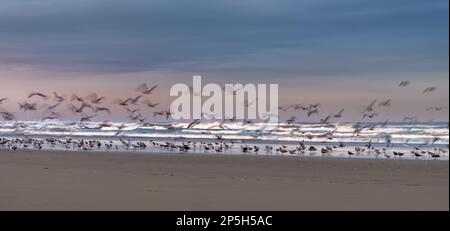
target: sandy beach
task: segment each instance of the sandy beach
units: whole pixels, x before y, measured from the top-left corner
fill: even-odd
[[[91,153],[48,151],[18,151],[0,150],[0,210],[449,210],[449,161],[439,161],[326,158],[262,156],[243,156],[188,154]]]

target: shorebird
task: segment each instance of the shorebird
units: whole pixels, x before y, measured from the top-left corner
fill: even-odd
[[[308,149],[308,151],[315,152],[313,151],[317,151],[317,150],[314,146],[310,146]]]
[[[396,156],[400,157],[404,155],[404,153],[395,151],[393,151],[394,156]]]
[[[433,152],[428,151],[428,154],[432,157],[430,158],[434,158],[435,159],[440,157],[440,154]]]
[[[421,156],[423,155],[414,151],[412,151],[412,154],[417,158],[423,157]]]

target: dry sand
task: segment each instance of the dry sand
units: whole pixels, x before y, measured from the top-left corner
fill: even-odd
[[[176,154],[93,153],[46,151],[16,151],[0,150],[0,210],[449,210],[449,161],[437,161],[319,158],[302,157],[239,156]]]

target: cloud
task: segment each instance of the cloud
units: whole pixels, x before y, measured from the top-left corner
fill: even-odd
[[[250,70],[257,72],[273,71],[312,75],[354,75],[366,72],[400,72],[411,70],[424,72],[448,69],[448,1],[405,0],[399,1],[364,1],[348,0],[336,2],[326,1],[298,1],[250,0],[214,1],[200,0],[186,1],[164,0],[151,1],[135,0],[130,1],[110,0],[90,1],[86,0],[74,1],[38,0],[18,1],[8,0],[2,2],[0,13],[0,53],[11,52],[26,54],[30,57],[10,58],[0,55],[0,62],[24,65],[47,70],[114,73],[159,70],[236,72]]]

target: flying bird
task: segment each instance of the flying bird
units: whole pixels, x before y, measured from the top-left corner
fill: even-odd
[[[81,117],[80,122],[87,122],[91,121],[91,119],[95,117],[96,116],[97,116],[95,113],[94,115]]]
[[[70,110],[74,113],[82,113],[85,108],[91,108],[92,110],[92,106],[88,104],[84,103],[82,103],[78,109],[76,106],[75,106],[71,104],[68,105],[69,110]]]
[[[111,112],[109,108],[105,107],[95,107],[94,110],[95,113],[102,111],[104,111],[108,113],[109,114],[111,114]]]
[[[92,103],[95,104],[100,104],[105,98],[104,96],[100,97],[98,97],[96,93],[93,93],[89,95],[85,98],[88,100]]]
[[[72,96],[70,100],[71,101],[78,101],[83,103],[84,101],[84,99],[83,98],[76,95],[77,94],[72,94]]]
[[[134,105],[137,105],[138,103],[138,102],[142,96],[143,95],[139,95],[139,96],[134,97],[136,98],[130,98],[130,101],[129,102]]]
[[[161,103],[153,103],[149,100],[147,100],[143,102],[145,105],[151,108],[153,108],[159,105]]]
[[[438,106],[434,107],[430,107],[425,109],[428,111],[432,110],[437,111],[441,111],[445,108],[444,107]]]
[[[16,118],[14,114],[4,111],[5,112],[0,112],[0,114],[5,121],[10,121],[15,119]]]
[[[36,106],[37,108],[37,104],[35,103],[30,103],[24,102],[23,104],[19,103],[19,108],[24,111],[35,111],[37,110]]]
[[[29,98],[33,98],[31,97],[37,96],[42,98],[46,100],[48,97],[48,96],[42,93],[38,92],[33,92],[29,94],[28,97]]]
[[[318,114],[319,112],[320,111],[316,108],[312,109],[310,109],[307,114],[308,118],[309,117],[314,114]]]
[[[65,100],[64,97],[65,96],[61,96],[59,95],[55,92],[53,92],[53,94],[55,98],[55,99],[57,102],[61,102]]]
[[[426,88],[423,92],[423,93],[432,92],[436,90],[438,88],[434,87],[430,87]]]
[[[118,99],[113,102],[114,103],[115,103],[121,106],[128,106],[130,101],[133,99],[130,98],[128,98],[124,100]]]
[[[337,118],[341,118],[342,116],[343,111],[344,113],[344,108],[342,108],[342,109],[332,117]]]
[[[157,88],[157,85],[152,86],[154,87],[149,88],[146,83],[144,83],[140,85],[136,88],[136,92],[137,91],[143,94],[149,95],[151,94],[153,90]]]
[[[388,99],[388,100],[380,102],[379,105],[379,106],[384,107],[389,107],[391,104],[392,99]]]
[[[189,129],[200,123],[200,121],[201,120],[197,119],[188,124],[189,125],[185,128]]]
[[[367,105],[363,112],[363,114],[366,112],[372,112],[374,108],[373,108],[377,100],[373,100],[368,106]]]
[[[371,119],[378,115],[378,113],[372,113],[370,114],[365,114],[363,115],[363,119],[367,118],[366,117]]]
[[[404,81],[400,82],[399,86],[401,87],[405,87],[409,85],[410,83],[410,81]]]

